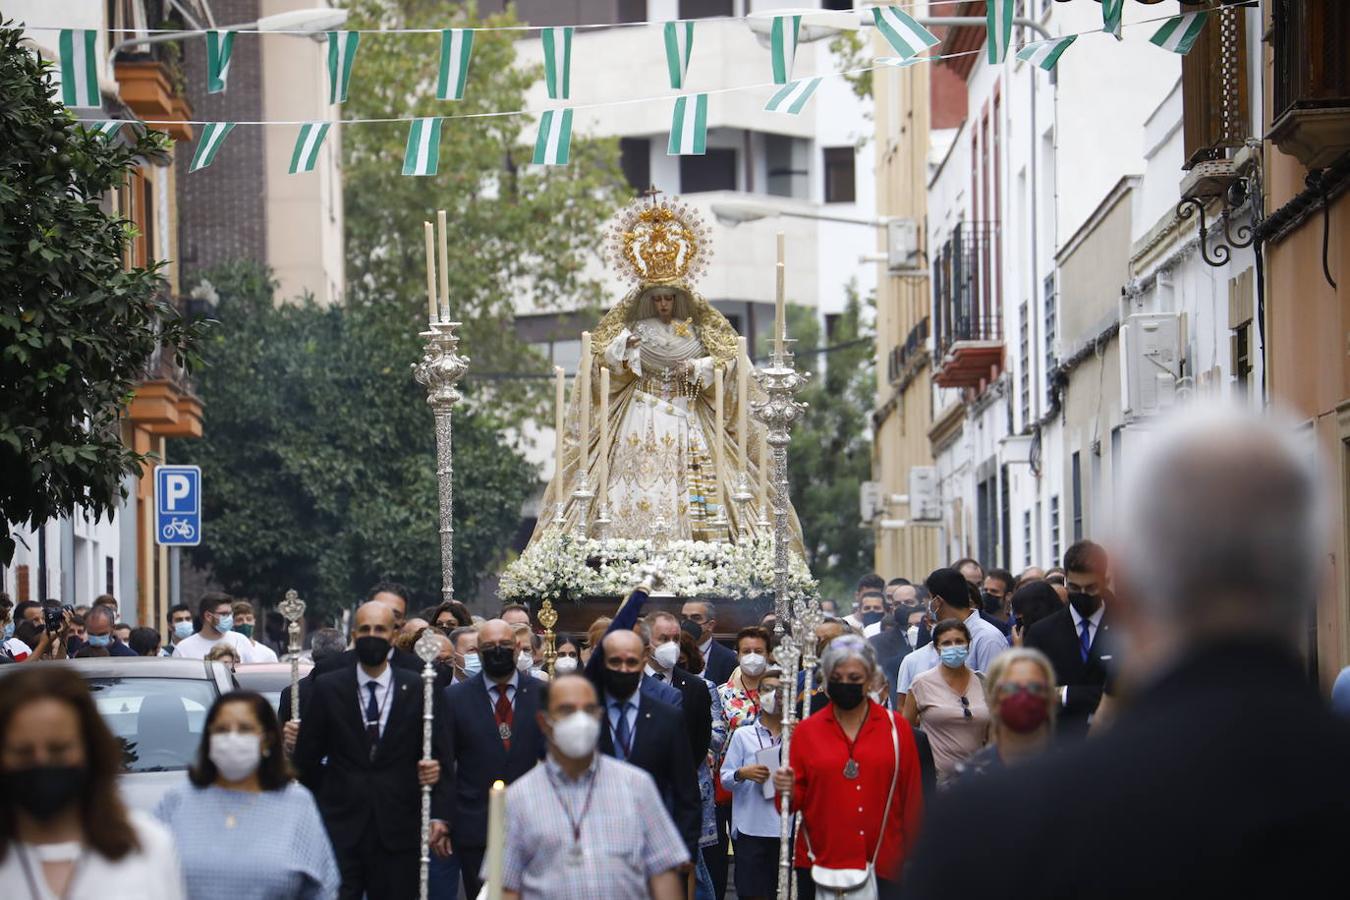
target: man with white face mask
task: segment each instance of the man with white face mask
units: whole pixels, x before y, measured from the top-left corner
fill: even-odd
[[[678,667],[680,626],[677,618],[668,612],[656,612],[647,621],[650,637],[646,675],[660,682],[668,683],[682,694],[680,706],[684,711],[690,734],[691,753],[694,760],[703,760],[711,750],[712,727],[711,696],[704,680]]]
[[[684,880],[677,870],[689,861],[688,850],[665,808],[652,777],[635,766],[596,752],[602,712],[595,689],[584,676],[564,675],[543,687],[537,722],[549,745],[546,759],[508,788],[506,805],[507,825],[503,875],[504,899],[592,900],[598,896],[618,900],[678,900],[685,896]]]

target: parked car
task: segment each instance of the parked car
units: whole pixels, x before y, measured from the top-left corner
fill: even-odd
[[[274,709],[278,709],[282,693],[290,687],[291,670],[290,661],[285,662],[241,664],[235,667],[234,674],[240,688],[256,692],[266,697]],[[314,666],[311,660],[302,658],[299,663],[299,674],[301,678],[305,677]]]
[[[119,782],[124,801],[133,809],[152,810],[162,795],[171,787],[182,782],[197,752],[207,711],[218,696],[237,687],[227,665],[217,662],[148,657],[108,657],[60,661],[45,661],[27,665],[69,666],[86,679],[98,709],[122,746],[124,773]],[[0,666],[1,677],[20,666]]]

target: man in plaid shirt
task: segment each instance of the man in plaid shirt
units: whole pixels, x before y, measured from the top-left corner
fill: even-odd
[[[595,900],[598,896],[618,900],[682,900],[686,893],[680,870],[691,859],[650,775],[635,766],[595,752],[602,711],[593,685],[583,676],[563,676],[544,686],[538,718],[549,745],[547,758],[508,788],[506,801],[507,829],[503,880],[504,898],[549,898],[553,900]],[[483,878],[491,877],[484,864]]]

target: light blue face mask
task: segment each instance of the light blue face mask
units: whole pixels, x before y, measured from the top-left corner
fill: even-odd
[[[482,670],[482,666],[481,659],[476,651],[464,654],[464,659],[463,668],[467,676],[474,677],[480,674]]]
[[[193,634],[193,625],[191,621],[181,621],[174,624],[173,629],[173,633],[176,640],[183,640],[189,637]]]
[[[965,663],[969,653],[969,648],[965,645],[945,646],[939,651],[942,664],[951,668],[959,668]]]
[[[216,630],[222,633],[226,633],[233,630],[233,614],[227,614],[220,616],[216,625]]]
[[[107,647],[112,641],[112,635],[111,633],[103,635],[86,634],[88,644],[93,647]]]

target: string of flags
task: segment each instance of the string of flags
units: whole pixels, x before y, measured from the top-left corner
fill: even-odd
[[[775,15],[770,26],[771,81],[777,88],[763,109],[771,113],[799,116],[816,92],[824,76],[795,80],[791,77],[800,35],[802,15]],[[95,30],[60,30],[62,101],[70,108],[100,108]],[[878,32],[898,56],[876,60],[873,67],[907,65],[946,58],[942,56],[919,57],[941,41],[899,5],[870,8]],[[675,96],[668,148],[669,155],[701,155],[706,153],[709,94],[750,89],[753,85]],[[442,29],[436,95],[439,100],[456,101],[465,98],[473,50],[475,28]],[[543,48],[546,92],[551,100],[570,100],[573,26],[538,28]],[[410,119],[402,174],[420,176],[437,174],[442,123],[450,116]],[[532,162],[539,165],[569,164],[574,109],[556,108],[541,112]],[[330,103],[347,101],[361,35],[359,31],[329,31],[327,64]],[[669,82],[673,90],[686,90],[695,34],[695,21],[683,20],[664,23],[663,35]],[[1190,52],[1203,28],[1208,14],[1201,10],[1166,19],[1149,40],[1158,47],[1181,55]],[[986,16],[988,62],[1005,63],[1012,37],[1015,0],[988,0]],[[236,31],[212,30],[207,32],[207,92],[225,92]],[[332,122],[299,123],[300,127],[289,167],[290,174],[312,173]],[[1049,72],[1080,35],[1074,34],[1028,43],[1017,51],[1016,58]],[[236,123],[212,122],[204,123],[188,172],[194,172],[211,165]],[[1119,37],[1123,0],[1102,0],[1103,32]],[[111,139],[126,120],[93,120],[84,126]]]

